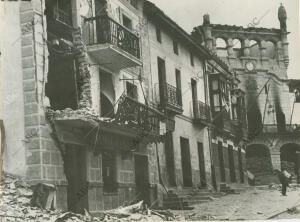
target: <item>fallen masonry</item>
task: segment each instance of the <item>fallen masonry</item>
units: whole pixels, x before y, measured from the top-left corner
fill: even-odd
[[[68,221],[84,222],[87,221],[89,222],[104,221],[108,222],[113,221],[168,221],[181,219],[169,211],[163,210],[155,210],[149,209],[144,205],[143,200],[137,203],[129,206],[123,206],[119,208],[102,212],[100,217],[93,217],[86,209],[84,215],[77,214],[70,212],[64,212],[60,210],[50,209],[45,209],[46,206],[42,204],[37,207],[36,200],[36,187],[40,187],[44,184],[39,184],[36,186],[29,186],[23,178],[19,178],[9,174],[3,173],[1,178],[0,197],[0,221],[32,221],[36,222],[43,221],[59,222]],[[46,183],[45,186],[49,186]]]

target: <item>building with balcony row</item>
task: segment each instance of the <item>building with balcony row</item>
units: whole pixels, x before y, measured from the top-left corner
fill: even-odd
[[[3,169],[7,172],[25,177],[33,185],[42,182],[56,185],[56,204],[58,208],[81,212],[86,209],[93,213],[117,207],[135,200],[142,199],[149,204],[155,203],[167,207],[178,204],[182,194],[198,190],[222,190],[224,185],[247,186],[247,168],[256,174],[250,153],[246,166],[246,146],[251,147],[255,140],[248,136],[247,122],[254,122],[249,116],[249,90],[243,87],[246,81],[240,77],[244,69],[236,56],[231,60],[242,67],[233,69],[231,61],[221,59],[213,47],[211,31],[218,27],[210,24],[206,16],[204,26],[195,28],[195,32],[189,35],[154,4],[141,0],[53,0],[39,1],[6,2],[7,29],[1,42],[1,82],[5,85],[1,88],[1,116],[5,131],[5,143],[3,157]],[[284,60],[276,62],[279,70],[286,70]],[[253,160],[265,163],[264,156]]]

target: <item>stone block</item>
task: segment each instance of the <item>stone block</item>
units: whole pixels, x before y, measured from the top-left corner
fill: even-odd
[[[32,6],[31,1],[19,1],[21,2],[20,7],[20,12],[24,13],[25,12],[29,10],[32,10]]]
[[[43,152],[42,155],[42,163],[45,164],[50,164],[51,163],[50,158],[50,152]]]
[[[24,140],[24,142],[25,148],[29,150],[38,149],[40,148],[40,143],[39,138],[33,138],[29,140]]]
[[[25,116],[25,126],[35,126],[39,125],[39,115],[33,115],[29,116]]]
[[[22,68],[30,68],[34,67],[34,58],[32,57],[24,57],[26,58],[22,58]]]
[[[41,179],[41,167],[40,165],[37,165],[33,166],[29,166],[28,165],[27,170],[26,172],[27,178],[32,179]]]
[[[59,165],[60,161],[60,153],[58,152],[51,152],[51,164],[54,165]]]
[[[35,69],[33,68],[29,69],[27,69],[23,70],[23,79],[26,80],[30,79],[34,80],[35,78]],[[31,46],[30,49],[32,49]]]
[[[22,56],[25,57],[33,56],[33,48],[29,45],[30,46],[22,47]]]
[[[27,103],[37,102],[37,100],[35,92],[31,91],[32,92],[24,92],[25,105]]]
[[[56,177],[55,167],[53,166],[47,166],[47,179],[55,179]]]
[[[65,179],[65,175],[64,170],[62,166],[58,166],[60,167],[56,167],[56,178],[59,180],[64,180]]]
[[[25,104],[24,109],[25,115],[35,114],[38,113],[38,107],[37,103],[33,103],[29,104]]]
[[[26,160],[27,165],[38,164],[42,163],[41,162],[40,155],[40,151],[28,151],[26,155],[27,155],[27,162]]]
[[[31,91],[35,90],[36,86],[35,80],[24,80],[23,83],[23,90],[26,91]]]

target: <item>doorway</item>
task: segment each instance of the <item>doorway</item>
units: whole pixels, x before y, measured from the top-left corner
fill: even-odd
[[[184,187],[192,187],[193,183],[192,182],[192,174],[191,165],[189,145],[189,140],[185,138],[181,137],[180,137],[181,155],[182,169],[183,179],[183,183]]]
[[[135,171],[136,193],[139,200],[144,200],[145,203],[149,205],[150,203],[149,183],[149,178],[148,161],[148,157],[144,155],[140,155],[136,154],[134,155]]]
[[[165,142],[165,151],[166,165],[168,176],[167,174],[168,180],[169,187],[170,186],[176,186],[175,168],[174,155],[173,139],[173,135],[172,132],[168,132],[164,135],[166,135]]]
[[[218,154],[219,162],[220,172],[221,178],[221,182],[225,182],[225,168],[224,163],[223,148],[222,142],[218,142]]]
[[[241,148],[238,148],[238,158],[239,168],[240,182],[243,183],[244,183],[244,179],[243,164],[242,159]]]
[[[228,146],[228,153],[229,169],[231,182],[234,182],[232,183],[236,182],[236,175],[235,170],[234,161],[233,146],[229,145]]]
[[[199,161],[200,177],[200,183],[202,188],[206,187],[207,183],[206,182],[205,165],[204,152],[203,147],[203,143],[198,142],[198,155]]]
[[[68,210],[77,213],[84,213],[84,209],[88,209],[88,186],[86,170],[86,150],[82,148],[84,147],[68,144],[66,146],[66,152],[64,156],[64,166],[66,177],[68,182],[67,191],[67,198]]]

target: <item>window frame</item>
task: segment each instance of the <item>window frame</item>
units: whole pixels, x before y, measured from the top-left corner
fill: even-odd
[[[173,40],[173,50],[174,54],[179,55],[179,43],[175,40]]]
[[[156,26],[156,38],[157,42],[162,43],[162,41],[161,28],[158,26]]]

